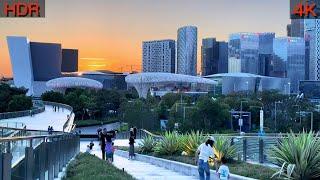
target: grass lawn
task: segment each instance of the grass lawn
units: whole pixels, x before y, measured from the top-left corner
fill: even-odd
[[[92,155],[84,153],[81,153],[71,162],[67,168],[66,176],[64,180],[114,180],[134,180],[134,178],[126,173],[118,169],[112,165]]]
[[[276,171],[275,169],[268,167],[267,167],[260,165],[252,164],[241,161],[234,161],[226,165],[229,167],[231,173],[247,177],[258,179],[271,179],[271,177]],[[150,154],[145,154],[148,155],[153,156],[165,159],[181,162],[183,163],[195,165],[195,157],[176,155],[171,155],[173,156],[166,155],[162,155],[160,156],[153,153],[148,153]],[[127,152],[128,148],[129,147],[119,147],[116,149],[126,150]],[[135,152],[139,152],[139,148],[135,148]],[[211,167],[211,169],[215,169],[215,167]]]

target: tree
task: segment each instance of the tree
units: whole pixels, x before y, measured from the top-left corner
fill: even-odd
[[[8,111],[12,112],[15,111],[19,111],[30,110],[32,108],[33,104],[32,105],[32,100],[31,98],[24,95],[14,95],[10,101],[9,102],[8,107]]]
[[[48,91],[46,92],[41,95],[41,99],[44,101],[55,102],[59,103],[63,103],[65,102],[64,95],[62,93],[53,91]]]

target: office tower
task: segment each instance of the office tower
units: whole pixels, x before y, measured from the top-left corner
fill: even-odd
[[[256,74],[263,75],[269,75],[270,64],[272,56],[273,38],[275,37],[275,33],[235,33],[230,35],[229,39],[228,52],[228,72],[239,72]]]
[[[291,35],[291,24],[287,24],[287,36],[290,37]]]
[[[156,41],[147,41],[143,42],[142,48],[143,58],[142,68],[143,72],[162,72],[175,73],[175,41],[173,40],[158,40]]]
[[[304,35],[304,19],[291,19],[290,30],[288,32],[288,36],[293,37],[302,37],[303,39]]]
[[[290,79],[290,83],[285,86],[286,92],[292,92],[297,93],[299,89],[299,81],[304,80],[305,78],[305,43],[304,38],[296,37],[280,37],[274,39],[273,44],[273,52],[274,52],[272,61],[272,71],[279,77],[285,77]]]
[[[185,26],[178,29],[177,46],[177,58],[176,69],[176,73],[180,74],[195,75],[197,74],[197,27],[193,26]]]
[[[213,38],[207,38],[202,40],[201,53],[201,63],[202,61],[201,67],[202,75],[208,75],[220,73],[227,73],[228,65],[228,52],[227,43],[225,42],[220,42],[215,40],[217,39]]]
[[[312,80],[320,80],[320,20],[318,19],[307,19],[306,18],[304,27],[305,37],[306,41],[308,41],[309,49],[309,53],[306,55],[310,55],[307,58],[307,66],[306,68],[308,72],[305,73],[309,75],[309,77],[305,79]]]
[[[76,49],[62,49],[62,60],[61,71],[64,72],[77,72],[78,70],[78,50]]]

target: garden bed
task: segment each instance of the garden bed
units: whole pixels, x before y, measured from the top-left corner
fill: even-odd
[[[134,178],[125,172],[122,171],[118,169],[111,164],[107,163],[104,161],[93,155],[88,154],[84,153],[81,153],[68,165],[66,173],[66,178],[65,176],[64,180],[85,180],[89,179],[96,180],[134,180]]]

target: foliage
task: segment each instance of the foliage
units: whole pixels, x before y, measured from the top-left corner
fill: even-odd
[[[179,153],[181,148],[180,147],[180,139],[178,134],[173,132],[166,132],[160,141],[157,142],[154,148],[154,152],[159,155],[171,155]]]
[[[27,97],[27,96],[20,94],[22,95],[16,95],[12,96],[12,98],[9,102],[8,107],[8,111],[12,112],[15,111],[22,111],[31,109],[33,105],[31,97]]]
[[[273,157],[276,164],[282,168],[278,172],[273,175],[275,176],[279,176],[286,179],[320,179],[320,146],[319,133],[315,134],[312,132],[308,133],[304,132],[297,135],[291,132],[287,134],[287,137],[283,139],[278,145],[272,149],[271,153],[271,157]]]
[[[88,179],[101,180],[109,179],[107,180],[133,180],[134,178],[126,173],[118,169],[111,164],[104,161],[95,156],[86,153],[82,153],[78,155],[77,155],[75,159],[69,164],[66,171],[66,175],[65,180],[84,180]]]
[[[129,126],[135,126],[138,128],[142,128],[146,129],[151,130],[159,129],[160,125],[156,112],[145,101],[140,99],[124,102],[120,105],[120,118],[121,118],[123,122],[125,122],[129,124]]]
[[[213,147],[215,155],[218,161],[219,162],[220,162],[222,157],[226,158],[226,160],[232,160],[236,155],[236,147],[233,145],[231,145],[231,142],[229,138],[221,136],[217,136],[219,137],[215,137],[215,140],[214,147]]]
[[[53,91],[48,91],[46,92],[41,95],[41,99],[44,101],[55,102],[59,103],[63,103],[65,102],[64,97],[64,95],[62,93]]]
[[[144,153],[148,153],[152,152],[155,145],[156,144],[153,137],[151,136],[146,136],[141,142],[140,144],[139,142],[140,149],[141,147],[141,152]]]
[[[108,124],[112,123],[119,122],[117,118],[108,118],[104,119],[93,119],[77,120],[75,121],[76,127],[81,127],[92,126],[97,125]]]
[[[191,133],[188,133],[186,134],[181,142],[181,147],[182,151],[186,152],[188,156],[194,156],[196,151],[200,144],[204,142],[206,139],[202,132],[196,131],[197,132],[191,131]]]
[[[30,103],[27,103],[28,99],[29,98],[25,98],[21,99],[22,96],[26,97],[25,94],[27,93],[27,89],[21,88],[10,87],[9,85],[4,83],[0,83],[0,113],[4,112],[20,110],[26,110],[31,109],[32,105],[32,101],[30,107]],[[20,105],[15,103],[18,101],[18,100],[27,104],[22,104]],[[11,101],[11,105],[9,109],[9,104]],[[21,106],[23,105],[27,105],[25,107]],[[15,100],[13,100],[13,97],[15,97]]]

